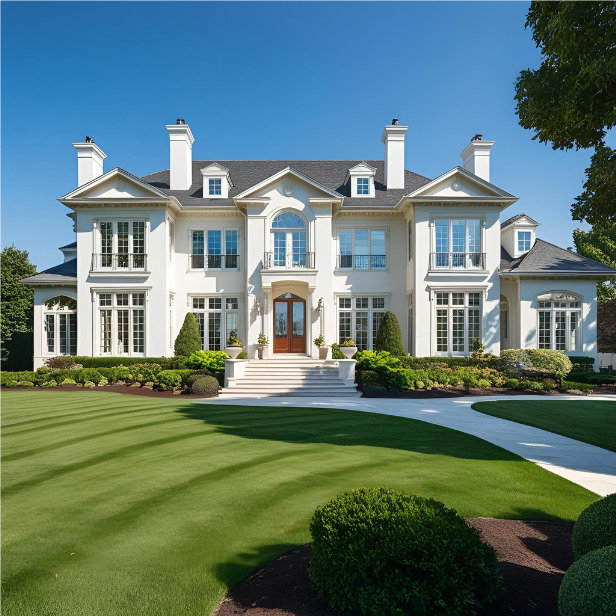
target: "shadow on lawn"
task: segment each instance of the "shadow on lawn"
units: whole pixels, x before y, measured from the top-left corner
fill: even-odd
[[[429,455],[441,455],[464,459],[483,460],[522,461],[518,456],[474,436],[436,425],[408,418],[357,412],[352,410],[291,407],[254,407],[223,405],[192,404],[175,410],[189,418],[206,422],[220,432],[244,438],[291,443],[325,443],[340,446],[365,446],[404,450]]]

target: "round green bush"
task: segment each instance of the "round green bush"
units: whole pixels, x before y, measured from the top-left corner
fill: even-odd
[[[573,564],[566,572],[559,590],[558,601],[559,612],[561,616],[616,616],[616,546],[612,545],[601,548],[588,553]]]
[[[610,545],[616,545],[616,493],[607,496],[593,503],[582,512],[575,523],[572,536],[572,543],[573,553],[576,560],[591,551]]]
[[[191,392],[198,395],[207,396],[217,395],[219,387],[219,383],[217,379],[211,376],[202,376],[194,382],[191,387]]]
[[[183,379],[183,384],[189,388],[191,388],[195,381],[204,376],[213,376],[209,370],[205,369],[196,370],[187,375]]]
[[[478,531],[468,526],[462,518],[439,502],[386,488],[361,488],[343,493],[317,509],[311,521],[312,550],[309,571],[311,585],[333,608],[376,616],[411,614],[428,616],[475,615],[480,607],[493,601],[501,590],[501,581],[497,559],[493,549],[481,541]]]
[[[510,378],[505,381],[505,386],[508,388],[516,388],[519,384],[519,380],[514,378]]]

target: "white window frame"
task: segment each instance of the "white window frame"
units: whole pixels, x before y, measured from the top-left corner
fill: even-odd
[[[433,356],[467,356],[471,351],[471,345],[472,339],[477,338],[483,342],[483,317],[484,291],[480,289],[454,288],[442,289],[433,289],[431,294],[432,310],[432,343],[434,351]],[[464,343],[462,350],[453,350],[453,314],[454,310],[463,310],[463,321]],[[447,350],[438,350],[439,341],[438,327],[439,311],[447,311]],[[479,310],[479,335],[471,337],[469,333],[469,310]],[[479,305],[469,305],[469,294],[478,294]],[[448,294],[448,304],[439,304],[439,294]],[[452,294],[463,294],[463,300],[461,304],[455,303]]]
[[[516,233],[516,250],[518,254],[522,254],[527,252],[531,249],[532,239],[532,232],[529,230],[517,230]],[[528,234],[528,238],[522,237],[521,238],[522,234]],[[522,247],[520,246],[522,242]]]
[[[568,292],[553,292],[549,293],[542,293],[537,296],[536,343],[536,349],[543,349],[560,350],[567,353],[572,352],[582,352],[583,346],[583,298],[576,293]],[[541,340],[542,336],[540,327],[542,319],[542,313],[549,313],[549,341],[547,345]],[[564,313],[564,346],[557,345],[557,315]],[[575,347],[572,349],[570,333],[575,330]],[[571,329],[572,319],[576,315],[576,326],[574,330]]]
[[[140,272],[147,271],[148,265],[147,260],[148,256],[149,234],[149,218],[137,217],[130,217],[98,218],[94,220],[94,241],[93,243],[94,253],[92,257],[92,271],[104,271],[123,272],[138,271]],[[128,254],[128,267],[119,267],[115,256],[119,254],[118,247],[118,223],[128,223],[128,243],[127,252],[122,254]],[[103,253],[112,255],[111,261],[111,265],[104,265],[103,254],[101,223],[111,223],[112,227],[112,249],[111,253]],[[143,223],[144,227],[143,249],[143,253],[134,253],[134,234],[133,223]],[[143,255],[143,266],[140,266],[139,262],[135,263],[133,255]]]
[[[125,289],[98,289],[94,290],[95,325],[97,334],[95,348],[98,356],[125,357],[147,357],[148,319],[148,290],[131,288]],[[119,349],[119,341],[118,314],[122,311],[128,311],[128,352]],[[143,351],[135,351],[135,340],[134,315],[135,311],[143,311]],[[104,341],[102,333],[103,327],[101,314],[105,311],[111,311],[110,330],[110,351],[103,350]],[[128,295],[128,305],[118,303],[118,295]],[[101,305],[101,296],[111,296],[110,305]],[[133,295],[143,295],[143,303],[139,304],[135,302]]]
[[[430,224],[431,228],[431,247],[430,252],[434,259],[430,264],[430,270],[460,271],[475,270],[484,271],[486,266],[485,263],[485,219],[479,216],[471,216],[469,217],[437,217],[432,219]],[[465,230],[464,235],[464,252],[453,252],[453,224],[458,221],[463,221]],[[448,250],[445,252],[437,252],[437,239],[436,234],[437,222],[447,221],[448,234],[447,236]],[[479,221],[479,240],[480,242],[479,251],[469,251],[469,221]],[[446,265],[439,265],[439,260],[436,254],[443,255],[447,255]],[[463,265],[456,265],[457,260],[451,255],[465,255],[461,261]],[[474,265],[470,254],[479,255],[478,264]]]
[[[188,271],[240,271],[240,265],[241,232],[237,227],[217,226],[214,228],[197,227],[189,229],[188,238],[189,243],[188,266]],[[221,236],[221,267],[209,267],[208,256],[218,256],[216,255],[209,255],[209,245],[208,232],[220,232]],[[193,236],[195,232],[203,232],[203,255],[195,255],[193,252]],[[235,232],[237,240],[236,242],[237,250],[236,254],[227,254],[227,232]],[[193,256],[203,256],[203,267],[193,267]],[[236,256],[236,267],[228,267],[226,256]]]
[[[216,197],[220,198],[222,195],[222,189],[223,177],[207,177],[208,185],[208,197]],[[218,191],[215,189],[218,188]]]
[[[49,307],[47,303],[61,295],[47,299],[43,304],[42,319],[42,345],[43,343],[42,355],[48,357],[52,357],[77,354],[77,308],[72,309],[67,306],[60,306],[58,302]],[[61,345],[60,322],[63,315],[66,317],[67,325],[65,343],[68,353],[62,353],[60,349]],[[48,347],[48,315],[53,319],[54,348],[51,352]],[[75,350],[71,353],[70,344],[71,338],[70,315],[74,315],[74,336]],[[74,298],[69,298],[76,302]]]
[[[356,192],[358,197],[363,197],[370,196],[370,177],[366,176],[358,176],[356,179]]]
[[[295,210],[285,209],[276,212],[272,217],[270,223],[270,243],[271,267],[278,269],[299,269],[311,267],[311,256],[310,228],[309,221],[299,212]],[[304,227],[273,227],[275,219],[284,214],[293,214],[303,221]],[[277,255],[275,239],[276,234],[285,234],[285,265],[277,264],[276,254]],[[293,235],[298,233],[304,233],[304,239],[305,249],[303,253],[294,251],[293,242]],[[303,259],[296,256],[302,254],[304,255]]]
[[[336,239],[337,245],[337,250],[336,269],[346,271],[350,270],[363,271],[388,271],[389,267],[389,227],[378,227],[344,226],[337,229]],[[368,254],[364,255],[357,255],[356,250],[356,233],[359,231],[368,231]],[[377,255],[372,253],[372,231],[380,231],[384,233],[384,255]],[[340,234],[344,231],[352,231],[352,255],[341,255],[341,245]],[[356,267],[356,257],[367,257],[367,261],[368,267]],[[373,266],[373,257],[384,257],[383,267]],[[350,257],[351,265],[342,267],[342,256]]]
[[[233,294],[191,294],[188,298],[189,303],[188,310],[195,315],[199,323],[200,319],[198,315],[203,315],[202,320],[199,324],[203,351],[214,350],[223,350],[226,345],[227,337],[230,331],[236,331],[236,335],[240,337],[240,330],[242,325],[240,321],[241,315],[241,299],[239,295]],[[219,348],[210,348],[210,323],[209,314],[220,314],[220,335]],[[237,327],[233,330],[229,329],[228,314],[236,314]],[[220,308],[211,307],[210,300],[220,300]],[[228,302],[234,300],[237,304],[237,308],[228,307]],[[195,304],[202,301],[204,307],[197,307]]]
[[[376,334],[374,330],[374,314],[377,313],[381,314],[381,318],[389,310],[390,294],[386,293],[374,294],[340,294],[336,296],[336,338],[339,344],[343,342],[340,335],[340,320],[341,314],[351,314],[350,332],[350,336],[357,344],[357,313],[368,312],[367,335],[367,343],[364,349],[360,345],[360,350],[373,350]],[[375,299],[383,299],[383,307],[375,307]],[[367,307],[363,307],[361,302],[358,307],[358,300],[364,300],[367,299]],[[343,307],[342,302],[350,302],[350,308]]]

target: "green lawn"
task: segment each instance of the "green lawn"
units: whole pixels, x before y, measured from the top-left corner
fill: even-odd
[[[361,486],[387,485],[438,498],[467,516],[573,520],[597,496],[512,454],[472,436],[414,420],[341,410],[218,406],[191,403],[180,399],[149,398],[100,392],[7,392],[3,393],[2,469],[3,613],[9,615],[158,615],[207,616],[222,596],[257,567],[309,539],[307,525],[314,508],[343,490]]]
[[[539,428],[598,446],[616,452],[616,401],[576,400],[565,401],[561,400],[521,401],[490,401],[475,403],[472,408],[483,413]]]

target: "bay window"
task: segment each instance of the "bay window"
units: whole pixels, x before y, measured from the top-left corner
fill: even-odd
[[[239,336],[239,299],[235,297],[192,297],[192,311],[198,322],[203,350],[220,350],[225,347],[229,334],[234,331]]]
[[[440,354],[453,353],[459,354],[468,353],[472,350],[472,344],[475,339],[481,341],[482,336],[481,301],[481,292],[449,292],[435,292],[435,326],[436,352]]]
[[[338,234],[339,244],[338,267],[344,269],[366,270],[371,269],[384,270],[387,266],[386,239],[386,229],[340,229]]]
[[[112,355],[145,356],[145,292],[135,292],[124,291],[120,292],[98,292],[99,351],[101,355]]]
[[[338,332],[339,344],[348,338],[353,338],[359,350],[372,350],[381,323],[386,310],[386,297],[338,297]]]
[[[76,355],[77,349],[77,327],[76,300],[63,296],[58,296],[46,301],[43,308],[44,354],[52,356],[63,355]]]
[[[485,269],[485,256],[482,250],[482,224],[480,219],[436,219],[433,224],[434,229],[433,236],[433,251],[431,255],[431,269]]]
[[[99,249],[93,256],[93,270],[107,269],[119,271],[140,270],[146,270],[146,220],[103,220],[96,223],[98,230],[96,243]]]
[[[567,351],[581,351],[581,313],[582,301],[577,297],[569,294],[559,293],[538,295],[538,323],[537,327],[538,337],[538,348]]]
[[[191,230],[191,246],[190,269],[212,269],[217,270],[221,269],[234,270],[239,269],[238,233],[236,229],[211,229],[207,230]]]

